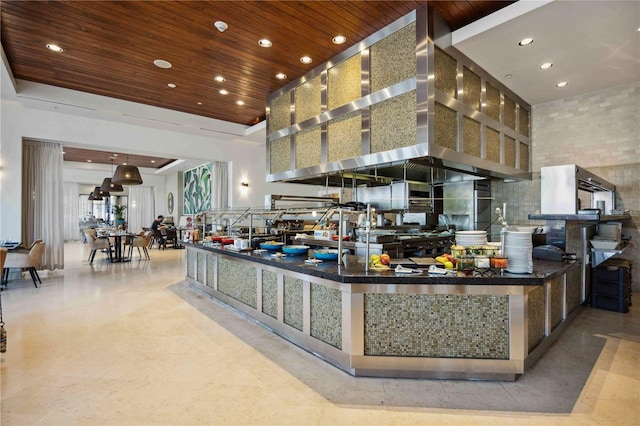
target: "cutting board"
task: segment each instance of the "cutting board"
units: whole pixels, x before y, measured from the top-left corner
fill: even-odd
[[[390,262],[390,267],[394,268],[399,265],[406,267],[415,268],[417,264],[410,259],[406,258],[399,258],[397,259],[391,259]]]
[[[410,257],[412,258],[408,258],[415,263],[418,267],[427,267],[431,265],[437,265],[441,264],[434,259],[435,258],[425,257]]]

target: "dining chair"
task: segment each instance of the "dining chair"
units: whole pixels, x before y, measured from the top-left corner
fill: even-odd
[[[162,248],[166,248],[166,245],[164,239],[164,235],[161,230],[152,230],[152,236],[150,240],[149,246],[151,249],[156,242],[158,245],[158,249]]]
[[[27,269],[30,274],[36,288],[41,281],[36,268],[41,266],[42,258],[45,248],[45,242],[36,242],[28,253],[8,253],[5,262],[2,274],[8,276],[8,270],[14,268]],[[2,280],[6,282],[6,278],[4,276]]]
[[[89,234],[86,235],[88,245],[91,250],[88,259],[90,264],[92,264],[97,250],[106,250],[109,260],[112,261],[111,245],[108,238],[97,238],[96,236]]]
[[[2,275],[0,280],[0,284],[6,284],[4,265],[8,251],[6,248],[0,248],[0,271],[2,271]]]
[[[151,231],[145,231],[142,236],[138,236],[134,237],[129,241],[124,244],[129,244],[129,259],[132,259],[133,249],[135,246],[138,250],[139,256],[142,257],[140,250],[141,247],[145,254],[146,259],[150,260],[150,257],[147,248],[149,246],[151,238]]]
[[[29,253],[30,251],[37,243],[42,242],[42,240],[41,239],[36,239],[29,247],[25,247],[21,244],[15,249],[11,251],[14,253]]]

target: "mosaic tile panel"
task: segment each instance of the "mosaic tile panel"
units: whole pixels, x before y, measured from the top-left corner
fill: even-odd
[[[486,82],[486,104],[484,108],[484,113],[491,118],[499,122],[500,120],[500,91],[490,84]]]
[[[526,171],[529,171],[529,146],[521,142],[519,143],[520,149],[520,162],[519,169]]]
[[[291,170],[291,138],[288,136],[282,138],[275,140],[270,143],[270,173],[276,173]]]
[[[415,36],[416,26],[414,22],[392,34],[371,46],[370,51],[370,75],[371,93],[416,76],[416,59],[415,52],[416,40]]]
[[[529,137],[529,124],[530,122],[529,117],[529,113],[525,108],[521,107],[519,109],[519,130],[518,128],[519,133],[528,137]]]
[[[362,154],[361,142],[362,136],[362,121],[360,111],[354,112],[330,121],[327,126],[327,152],[328,162],[357,157]]]
[[[504,164],[511,167],[517,167],[516,162],[516,143],[515,139],[505,135],[504,138]]]
[[[310,298],[311,308],[311,336],[324,342],[340,349],[342,348],[342,293],[340,290],[331,288],[315,283],[311,283],[311,294]]]
[[[246,265],[236,262],[230,261],[220,256],[218,263],[218,291],[219,291],[255,309],[257,305],[257,290],[256,286],[257,280],[257,269],[253,266]]]
[[[434,119],[435,123],[434,132],[435,144],[453,150],[457,150],[457,112],[441,104],[436,102],[435,105],[435,117]]]
[[[196,275],[196,271],[195,262],[197,254],[197,251],[194,249],[187,249],[185,254],[187,271],[187,276],[190,278],[195,279]]]
[[[581,272],[580,268],[576,268],[567,273],[566,280],[567,313],[569,313],[579,306],[581,302]]]
[[[437,47],[435,47],[434,63],[435,71],[435,88],[454,98],[456,97],[457,75],[457,64],[456,60]]]
[[[370,145],[371,153],[375,153],[413,145],[416,143],[416,90],[394,97],[380,103],[373,105],[370,110]],[[393,116],[393,121],[388,118]]]
[[[485,137],[486,149],[486,159],[500,164],[500,136],[499,132],[489,127],[486,127]]]
[[[563,320],[562,316],[563,308],[563,286],[562,277],[557,277],[550,282],[550,318],[551,330],[554,330]]]
[[[481,127],[479,122],[465,116],[463,120],[463,144],[464,150],[462,151],[466,154],[474,156],[479,158],[481,155]]]
[[[272,100],[270,105],[269,118],[269,132],[271,133],[288,127],[291,125],[290,120],[290,93],[288,92]]]
[[[278,302],[277,279],[277,273],[263,270],[262,275],[262,312],[276,319],[278,315]]]
[[[196,279],[199,283],[204,284],[205,284],[205,280],[206,260],[206,253],[198,251],[197,256],[197,274]]]
[[[296,168],[303,168],[321,164],[321,128],[317,126],[307,130],[303,131],[296,134],[295,152],[296,160]]]
[[[545,311],[544,286],[540,286],[528,293],[528,309],[527,313],[528,317],[528,351],[529,353],[544,339],[545,325]]]
[[[410,356],[427,357],[505,359],[509,358],[508,303],[508,296],[470,295],[418,295],[396,294],[365,294],[365,355]]]
[[[206,282],[209,287],[213,288],[215,284],[214,279],[215,257],[216,256],[212,255],[208,254],[206,258],[207,265],[206,268],[207,280]]]
[[[321,107],[322,103],[321,98],[321,82],[320,75],[310,80],[295,88],[295,123],[299,123],[303,121],[321,114]]]
[[[328,70],[327,96],[328,108],[330,110],[345,104],[361,97],[361,55],[358,54],[333,67]]]
[[[515,101],[508,97],[504,95],[504,124],[509,127],[515,130],[516,128],[516,105]]]
[[[465,104],[474,109],[480,112],[481,92],[481,80],[479,76],[472,71],[466,67],[463,67],[463,95],[462,100]]]
[[[303,330],[303,284],[302,280],[286,276],[284,278],[284,323],[289,325],[301,331]]]

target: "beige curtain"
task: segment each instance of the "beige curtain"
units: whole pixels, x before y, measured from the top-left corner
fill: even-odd
[[[212,181],[211,196],[211,208],[215,210],[221,210],[229,208],[228,197],[228,163],[224,162],[212,162],[212,176],[211,183]]]
[[[152,187],[140,186],[129,186],[128,211],[127,217],[128,221],[128,230],[132,232],[139,232],[144,227],[151,227],[153,221],[156,217],[155,212],[155,201],[154,190]]]
[[[80,216],[79,184],[75,182],[64,182],[64,212],[63,216],[64,224],[64,241],[71,241],[80,240],[81,236],[79,230]]]
[[[63,183],[63,166],[62,147],[59,143],[28,140],[24,140],[23,145],[22,178],[23,195],[22,200],[22,244],[30,245],[35,239],[42,239],[46,245],[42,261],[42,265],[49,270],[64,269],[64,225],[63,216],[64,206]]]

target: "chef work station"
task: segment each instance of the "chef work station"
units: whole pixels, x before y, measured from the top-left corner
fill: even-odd
[[[287,197],[267,196],[264,208],[206,212],[201,242],[186,245],[186,278],[193,286],[255,319],[270,330],[354,376],[515,380],[558,338],[581,307],[589,303],[592,292],[591,269],[623,250],[623,243],[606,253],[590,245],[598,228],[609,222],[619,223],[630,218],[614,209],[615,188],[593,174],[584,196],[581,185],[571,189],[592,210],[533,215],[529,223],[509,224],[505,219],[510,202],[499,203],[492,194],[492,183],[530,178],[530,106],[454,48],[446,48],[446,33],[435,14],[423,7],[268,97],[267,132],[268,181],[322,185],[336,199],[299,198],[300,207],[276,205]],[[542,205],[557,203],[558,198],[547,198],[547,189],[557,185],[542,173]],[[597,305],[611,309],[613,294],[603,294]],[[626,289],[620,297],[631,298]]]

